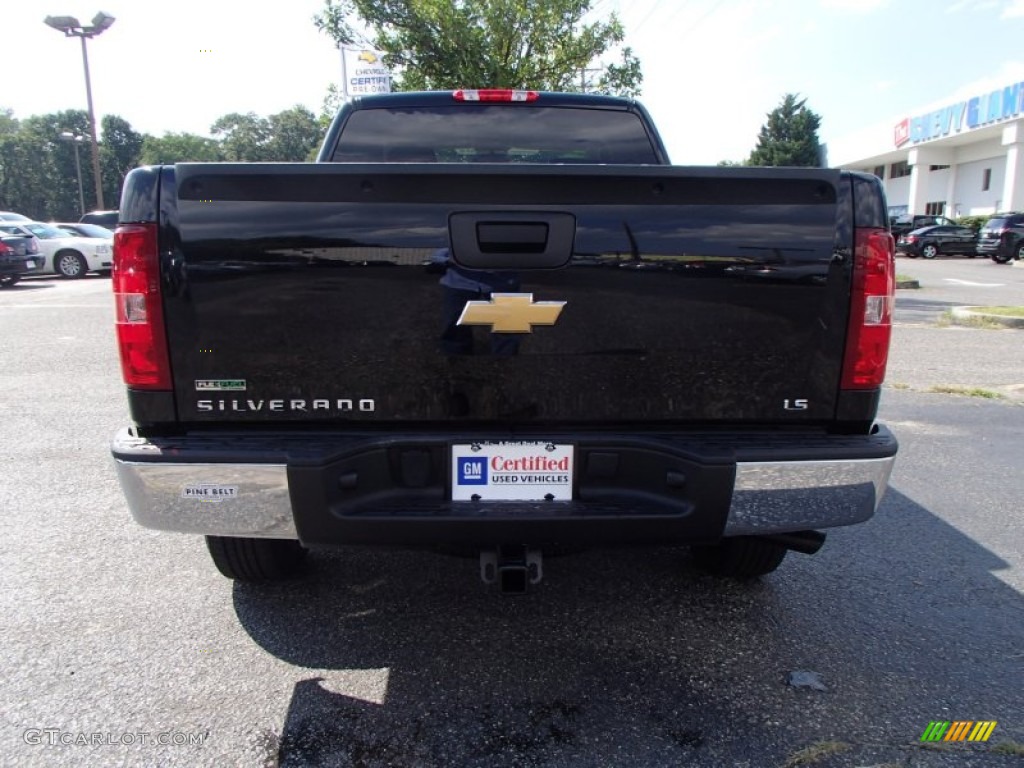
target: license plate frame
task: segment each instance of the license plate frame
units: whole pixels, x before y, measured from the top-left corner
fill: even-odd
[[[451,466],[451,501],[509,502],[514,501],[573,501],[573,495],[576,460],[576,445],[569,443],[558,443],[550,441],[479,441],[452,443],[450,448]]]

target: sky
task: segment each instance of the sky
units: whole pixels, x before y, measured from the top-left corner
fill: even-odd
[[[1024,79],[1024,0],[592,0],[595,14],[617,13],[625,28],[627,42],[642,62],[644,81],[640,101],[650,110],[674,163],[698,165],[744,160],[755,146],[759,129],[786,93],[797,93],[823,119],[819,133],[833,165],[867,156],[869,144],[881,151],[892,148],[892,128],[898,121]],[[99,9],[117,18],[113,26],[87,45],[97,121],[105,114],[119,114],[136,130],[156,135],[184,131],[205,135],[216,118],[231,112],[253,112],[265,116],[301,104],[319,114],[328,85],[341,81],[341,56],[330,39],[315,29],[311,18],[323,7],[323,0],[289,0],[275,6],[243,0],[176,0],[172,3],[132,0],[22,0],[5,8],[0,107],[13,109],[16,118],[86,106],[80,43],[42,24],[46,15],[73,15],[86,23]]]

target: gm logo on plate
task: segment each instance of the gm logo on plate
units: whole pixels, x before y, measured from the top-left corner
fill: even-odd
[[[487,485],[487,461],[486,457],[458,457],[457,462],[458,472],[457,479],[458,485]]]

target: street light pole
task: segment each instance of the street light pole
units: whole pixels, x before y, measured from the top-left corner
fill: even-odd
[[[79,145],[85,141],[85,137],[68,132],[63,132],[59,135],[61,140],[72,143],[74,149],[80,206],[80,215],[84,216],[85,212],[83,185],[79,154]]]
[[[75,17],[65,16],[49,16],[43,21],[49,26],[64,33],[65,37],[79,37],[81,41],[84,68],[92,154],[92,159],[97,205],[100,210],[105,208],[103,194],[96,124],[92,100],[91,85],[87,53],[86,39],[99,35],[114,23],[115,18],[101,11],[94,17],[90,26],[83,26]]]
[[[81,42],[87,98],[93,172],[94,176],[97,202],[98,210],[105,210],[105,205],[103,195],[96,123],[93,106],[86,42],[87,36],[81,35]]]

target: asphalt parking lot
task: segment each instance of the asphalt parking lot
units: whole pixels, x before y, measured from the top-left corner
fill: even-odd
[[[304,581],[268,587],[236,586],[216,574],[200,538],[145,531],[130,521],[107,451],[108,440],[128,419],[115,353],[108,279],[32,280],[0,294],[0,453],[5,534],[0,540],[0,698],[0,765],[321,766],[913,766],[1021,766],[1024,739],[1024,535],[1021,520],[1024,401],[1024,331],[945,326],[941,313],[957,304],[1024,304],[1024,269],[968,260],[900,261],[899,267],[922,281],[921,291],[900,292],[889,377],[880,416],[900,438],[901,448],[889,493],[869,524],[832,532],[818,556],[790,555],[778,572],[754,584],[719,581],[692,569],[686,550],[594,551],[545,561],[545,582],[526,598],[502,598],[479,582],[476,562],[426,553],[355,550],[313,554]],[[996,721],[989,742],[925,745],[919,739],[931,721]],[[791,673],[808,673],[814,688],[789,685]]]

